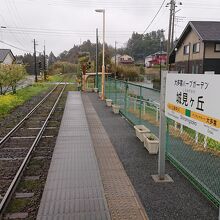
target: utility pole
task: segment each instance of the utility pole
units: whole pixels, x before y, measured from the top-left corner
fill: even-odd
[[[169,60],[171,49],[173,48],[174,44],[174,36],[175,20],[176,9],[177,5],[176,7],[177,3],[178,5],[182,5],[182,2],[180,2],[176,3],[176,0],[170,0],[170,1],[166,6],[166,8],[169,4],[170,6],[170,10],[169,27],[168,37],[167,48],[167,57],[168,55],[167,62],[167,70],[169,70]]]
[[[173,19],[172,23],[172,27],[171,40],[171,49],[173,49],[174,43],[174,35],[175,21],[176,6],[176,2],[174,1],[173,9],[173,13],[172,11],[173,15],[172,19]]]
[[[173,9],[175,5],[175,0],[171,0],[170,3],[167,4],[170,4],[170,11],[169,26],[168,36],[167,49],[167,70],[169,70],[169,58],[170,54],[171,38],[171,34],[172,24],[173,18],[172,20],[173,16]]]
[[[161,82],[161,77],[162,69],[162,65],[161,61],[163,49],[163,42],[164,38],[163,40],[163,35],[160,37],[160,84]],[[164,32],[164,30],[162,30],[161,33],[163,34]]]
[[[98,84],[98,28],[96,28],[96,86],[97,90],[99,85]]]
[[[35,81],[36,83],[38,79],[37,78],[37,65],[36,52],[36,42],[34,38],[34,71],[35,77]]]
[[[47,78],[46,70],[47,72],[46,67],[46,55],[45,42],[44,43],[44,68],[43,66],[44,72],[44,80],[48,79]]]
[[[116,59],[117,59],[116,55],[117,57],[117,42],[115,41],[115,79],[116,79],[117,65],[117,60]]]

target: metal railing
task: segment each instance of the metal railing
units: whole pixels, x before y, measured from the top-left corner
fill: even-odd
[[[179,170],[209,199],[218,207],[220,204],[220,143],[209,138],[187,127],[177,123],[172,120],[167,118],[167,132],[166,155],[167,159]],[[142,124],[149,128],[156,136],[159,136],[159,121],[160,117],[159,113],[160,107],[159,100],[160,94],[158,90],[148,88],[144,86],[134,84],[134,83],[107,78],[105,84],[105,97],[112,99],[113,103],[120,106],[120,111],[133,125]]]

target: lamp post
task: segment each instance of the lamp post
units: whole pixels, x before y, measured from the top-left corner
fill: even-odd
[[[102,59],[103,57],[102,62],[102,83],[101,90],[102,94],[101,99],[104,100],[105,82],[105,10],[103,9],[97,9],[94,11],[101,13],[103,13],[103,55]]]
[[[116,79],[117,65],[117,48],[116,48],[117,46],[117,42],[115,40],[115,79]]]
[[[98,90],[99,86],[97,85],[99,84],[98,79],[99,81],[98,76],[98,49],[99,51],[98,44],[98,27],[96,30],[96,78],[95,83],[96,81],[95,87],[98,92]]]
[[[162,60],[163,45],[164,42],[162,41],[164,40],[163,35],[160,37],[160,85],[161,83],[161,76],[162,68],[162,64],[161,61],[162,63],[161,58]],[[164,32],[164,30],[162,30],[161,33],[163,34]]]

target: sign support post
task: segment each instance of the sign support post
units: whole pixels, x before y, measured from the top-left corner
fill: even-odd
[[[219,220],[220,220],[220,205],[219,207]]]
[[[166,139],[166,126],[165,107],[165,102],[166,84],[166,78],[167,72],[163,72],[163,73],[161,76],[161,84],[160,103],[160,120],[159,137],[160,141],[159,145],[159,149],[158,168],[158,172],[159,178],[160,180],[164,180],[165,176],[165,157]]]
[[[166,84],[166,79],[168,72],[169,71],[163,71],[161,75],[161,82],[160,101],[160,117],[159,136],[159,147],[158,166],[158,174],[156,175],[152,175],[152,179],[153,178],[155,182],[173,182],[172,178],[169,175],[165,174],[165,164],[166,144],[166,138],[167,126],[165,112],[165,104]]]
[[[220,205],[219,208],[219,216],[218,220],[220,220]]]

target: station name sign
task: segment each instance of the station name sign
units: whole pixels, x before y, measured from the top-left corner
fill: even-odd
[[[215,140],[220,141],[220,79],[220,75],[191,74],[167,74],[166,84],[165,111],[165,115],[169,118],[190,128]]]

